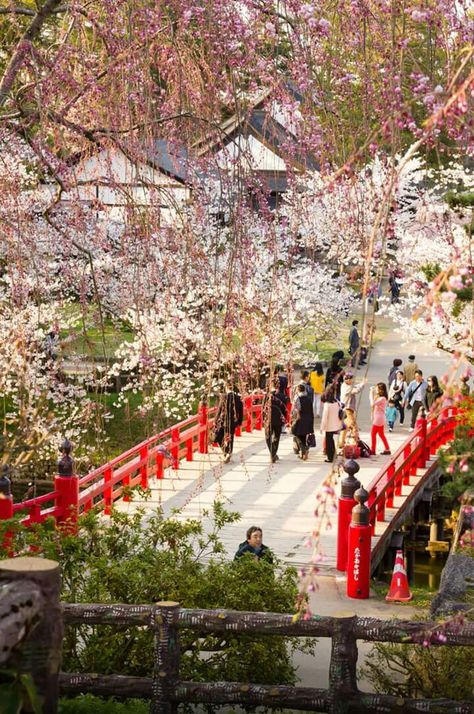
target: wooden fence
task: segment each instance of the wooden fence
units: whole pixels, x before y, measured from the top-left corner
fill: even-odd
[[[58,692],[70,696],[87,692],[107,697],[137,697],[149,699],[152,714],[172,714],[179,703],[236,704],[343,714],[378,712],[406,714],[418,712],[449,712],[453,714],[473,714],[473,703],[448,700],[406,699],[385,695],[359,692],[357,685],[356,665],[358,653],[357,641],[405,643],[407,647],[428,638],[436,646],[474,646],[474,623],[465,623],[461,629],[454,625],[441,625],[433,621],[382,620],[358,617],[348,612],[332,617],[314,617],[294,621],[292,615],[217,610],[185,609],[173,602],[162,602],[155,605],[127,605],[59,604],[59,567],[57,563],[39,558],[20,558],[0,561],[0,661],[3,667],[14,664],[19,671],[32,671],[46,714],[56,713]],[[297,637],[327,637],[332,639],[328,689],[267,685],[243,682],[215,682],[207,683],[184,681],[179,677],[180,655],[179,632],[183,627],[202,634],[231,632],[249,635],[275,635]],[[151,628],[155,641],[152,677],[137,677],[88,673],[59,673],[63,626],[100,625],[113,626],[128,625]],[[436,638],[440,633],[444,642]]]

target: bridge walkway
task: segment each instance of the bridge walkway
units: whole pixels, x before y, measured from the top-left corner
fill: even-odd
[[[318,495],[331,473],[331,465],[324,462],[322,440],[316,419],[315,426],[318,447],[311,449],[308,461],[302,462],[292,453],[292,435],[282,435],[279,452],[280,461],[275,464],[269,463],[269,456],[262,431],[245,432],[235,440],[233,460],[228,464],[223,464],[220,449],[210,447],[208,454],[195,454],[192,462],[181,461],[178,470],[166,469],[164,479],[150,479],[151,498],[147,501],[115,502],[115,508],[132,512],[137,508],[143,508],[146,515],[160,505],[169,516],[176,510],[176,518],[203,518],[215,499],[221,500],[228,509],[238,511],[241,515],[240,521],[226,526],[221,533],[227,556],[231,558],[245,537],[245,530],[253,524],[263,528],[264,541],[283,562],[300,567],[312,562],[312,544],[308,542],[308,536],[321,526],[320,519],[315,513]],[[387,320],[377,318],[387,332],[372,350],[367,375],[369,385],[386,380],[388,371],[394,357],[399,357],[406,361],[408,354],[414,353],[425,375],[434,374],[440,377],[449,367],[449,356],[426,345],[410,343],[401,344],[400,337]],[[336,564],[337,516],[331,509],[321,531],[320,548],[323,558],[319,566],[325,572],[334,573]],[[361,469],[357,476],[366,488],[390,457],[378,455],[369,459],[359,459]],[[362,439],[370,443],[370,409],[367,386],[362,392],[358,415]],[[409,423],[401,426],[397,423],[393,433],[386,434],[393,454],[409,436]],[[410,486],[403,486],[402,497],[395,497],[395,509],[386,509],[386,520],[394,514],[425,471],[420,469],[416,477],[412,477]],[[387,525],[377,522],[374,543]],[[205,528],[212,529],[212,518],[205,518]],[[365,375],[360,368],[357,373],[357,382]],[[335,486],[336,497],[339,493],[339,479]]]

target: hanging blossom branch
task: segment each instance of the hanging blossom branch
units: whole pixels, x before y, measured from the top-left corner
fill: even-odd
[[[18,73],[23,65],[26,56],[30,50],[32,44],[39,34],[45,22],[54,12],[60,6],[61,0],[46,0],[45,4],[36,12],[33,20],[19,41],[15,50],[13,53],[0,82],[0,107],[4,105],[12,88]]]

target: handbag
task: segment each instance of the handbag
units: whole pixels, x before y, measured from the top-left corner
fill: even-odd
[[[372,454],[371,449],[368,444],[367,444],[359,438],[357,445],[360,451],[360,457],[370,457]]]
[[[314,433],[310,433],[306,435],[306,445],[308,448],[312,448],[316,447],[316,440],[315,435]]]
[[[361,450],[359,446],[355,444],[348,444],[344,446],[344,457],[347,459],[356,459],[360,458],[361,454]]]

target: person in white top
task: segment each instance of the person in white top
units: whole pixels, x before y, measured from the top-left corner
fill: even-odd
[[[354,377],[352,373],[348,372],[345,373],[341,387],[340,400],[346,409],[350,409],[355,410],[356,406],[356,396],[361,390],[367,382],[367,378],[364,378],[360,384],[356,385],[354,383]]]
[[[342,408],[341,404],[336,398],[336,393],[337,385],[331,385],[324,393],[321,398],[323,405],[323,409],[320,428],[321,433],[325,432],[326,454],[327,458],[324,460],[328,463],[333,462],[336,450],[335,441],[335,436],[342,428]]]
[[[398,411],[400,416],[400,425],[403,425],[405,411],[403,403],[407,388],[407,384],[404,378],[404,374],[403,370],[398,370],[395,375],[395,379],[391,382],[388,394],[389,400],[393,400],[394,404]]]

